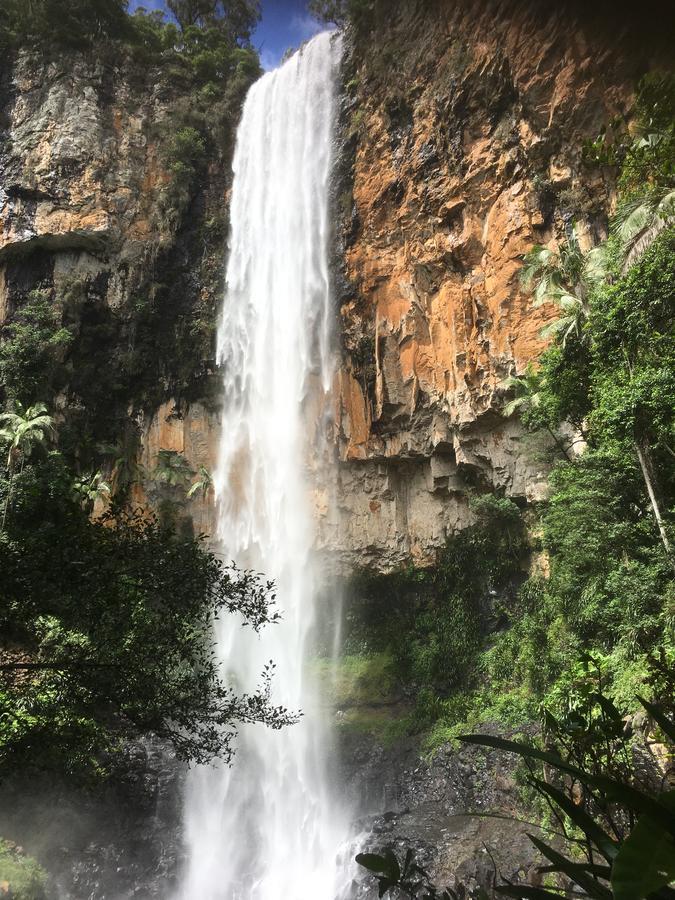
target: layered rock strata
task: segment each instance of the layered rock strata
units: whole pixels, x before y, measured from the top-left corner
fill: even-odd
[[[417,1],[389,3],[368,29],[356,33],[346,65],[342,116],[343,150],[335,192],[339,216],[338,297],[343,354],[336,380],[336,413],[339,465],[338,512],[323,517],[322,540],[340,566],[387,570],[409,562],[428,564],[447,534],[470,522],[468,498],[472,490],[496,490],[525,503],[543,497],[547,467],[540,443],[524,436],[519,422],[503,417],[506,376],[521,373],[545,347],[539,331],[557,315],[550,305],[535,309],[518,276],[523,255],[537,243],[554,247],[574,232],[586,248],[604,236],[613,198],[613,172],[584,163],[583,147],[609,122],[629,125],[635,86],[659,52],[659,40],[640,41],[629,18],[612,21],[573,2],[555,6],[534,2]]]

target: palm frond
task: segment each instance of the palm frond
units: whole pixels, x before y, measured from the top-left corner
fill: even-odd
[[[527,405],[527,398],[524,396],[514,398],[503,407],[503,413],[506,418],[510,417],[513,413]]]
[[[533,280],[547,273],[554,265],[558,261],[557,253],[542,245],[536,245],[523,256],[523,267],[520,272],[520,282],[527,288],[529,288]]]
[[[609,269],[609,261],[607,251],[607,245],[604,243],[596,247],[589,250],[584,259],[583,273],[583,277],[588,284],[596,285],[602,283],[607,277]]]

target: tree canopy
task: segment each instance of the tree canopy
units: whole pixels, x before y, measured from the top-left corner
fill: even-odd
[[[73,491],[72,476],[56,450],[45,459],[34,459],[15,477],[6,528],[0,539],[0,628],[4,637],[0,658],[0,775],[21,768],[40,768],[89,776],[114,765],[115,751],[123,739],[151,731],[171,742],[180,759],[204,762],[216,756],[228,759],[238,723],[257,722],[277,728],[293,721],[293,716],[270,702],[271,666],[261,673],[259,687],[250,694],[239,693],[228,683],[215,658],[211,628],[213,619],[232,614],[232,627],[274,627],[273,586],[256,574],[223,565],[200,540],[178,535],[138,512],[117,510],[94,522]],[[6,501],[10,481],[0,478],[0,501]]]

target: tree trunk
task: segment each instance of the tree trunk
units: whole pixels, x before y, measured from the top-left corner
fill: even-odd
[[[0,529],[0,533],[4,533],[9,504],[10,502],[12,490],[14,473],[13,466],[10,470],[9,486],[3,513],[2,525]]]
[[[675,564],[673,561],[672,550],[659,504],[655,487],[649,450],[645,442],[635,439],[635,447],[654,515],[659,531],[664,548],[671,564],[675,569]]]

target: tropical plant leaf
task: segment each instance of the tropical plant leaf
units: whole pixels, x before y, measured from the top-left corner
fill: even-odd
[[[557,892],[546,890],[542,888],[525,885],[516,885],[511,884],[507,885],[498,885],[494,888],[497,893],[525,900],[551,900],[551,898],[556,898],[556,900],[560,900],[561,894]]]
[[[610,890],[602,885],[582,867],[574,863],[533,835],[528,833],[528,837],[541,853],[554,864],[556,871],[566,875],[577,885],[583,889],[589,897],[598,900],[612,900],[612,895]]]
[[[609,862],[617,856],[618,846],[591,816],[583,809],[575,804],[572,799],[555,787],[539,779],[535,779],[534,783],[538,790],[545,794],[559,806],[563,811],[584,833],[596,846],[605,859]]]
[[[675,840],[672,835],[665,833],[662,827],[649,816],[641,816],[631,833],[621,847],[612,867],[611,886],[616,900],[640,900],[668,885],[675,879]],[[670,791],[660,799],[675,810],[675,791]]]
[[[363,853],[357,854],[355,858],[357,863],[377,875],[382,875],[386,880],[391,881],[393,887],[400,880],[400,869],[398,861],[395,855],[391,849],[386,849],[383,854],[367,853]]]
[[[529,745],[521,744],[489,735],[472,734],[474,735],[458,736],[461,741],[508,751],[527,758],[537,759],[575,776],[585,783],[600,790],[611,799],[621,803],[635,812],[649,815],[671,834],[675,835],[675,815],[657,800],[630,785],[618,782],[606,776],[591,774],[569,763],[556,754],[538,749]]]
[[[354,857],[357,863],[371,872],[376,873],[384,873],[387,868],[387,862],[384,857],[378,854],[370,853],[359,853]]]
[[[570,868],[578,869],[580,872],[587,873],[594,876],[602,878],[609,881],[611,874],[611,867],[607,865],[603,865],[587,863],[575,863],[570,861]],[[538,871],[543,874],[559,872],[560,870],[556,864],[548,866],[538,867]]]
[[[656,722],[664,733],[671,741],[675,742],[675,724],[666,717],[660,708],[638,696],[638,700],[649,714]]]

